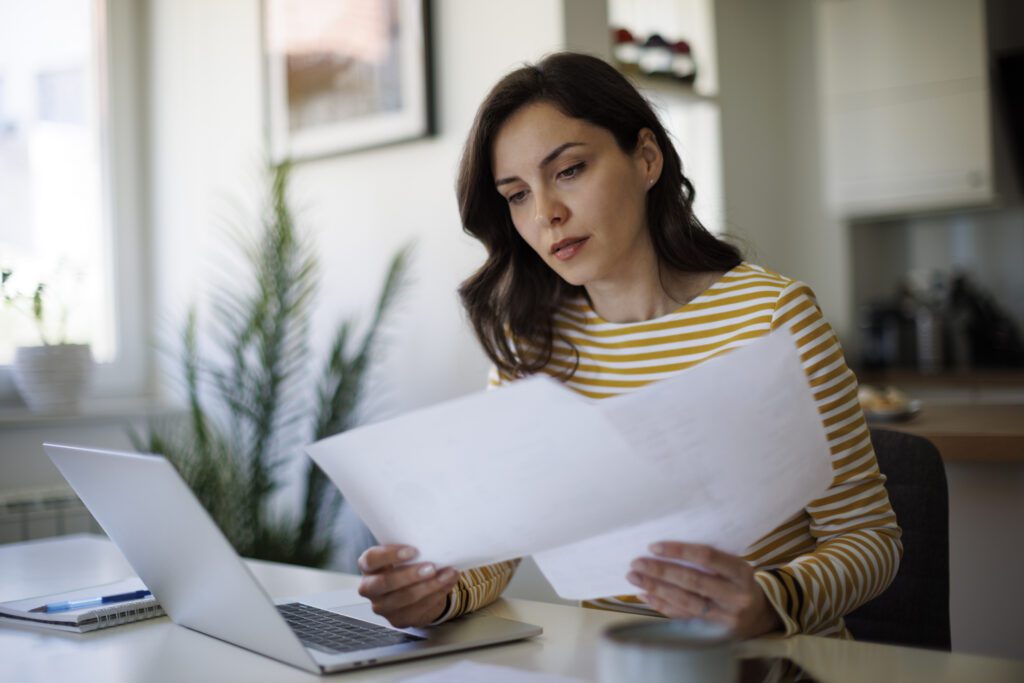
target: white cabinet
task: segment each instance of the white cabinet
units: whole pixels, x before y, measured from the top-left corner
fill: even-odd
[[[818,3],[819,71],[829,202],[838,213],[849,217],[922,211],[990,202],[994,195],[984,10],[984,0],[822,0]]]

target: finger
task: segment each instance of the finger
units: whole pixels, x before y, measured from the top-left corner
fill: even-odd
[[[387,615],[388,621],[397,628],[421,627],[428,625],[441,616],[447,603],[447,592],[429,596],[393,614]]]
[[[657,556],[684,561],[718,574],[728,579],[738,582],[742,581],[743,567],[749,567],[745,561],[738,557],[718,550],[708,545],[687,543],[671,541],[664,541],[650,545],[650,551]]]
[[[738,602],[737,597],[741,592],[736,584],[718,576],[668,561],[664,561],[651,558],[640,558],[631,562],[631,569],[638,573],[663,582],[676,585],[700,596],[708,597],[724,605],[732,606]]]
[[[631,571],[627,578],[633,583],[642,589],[645,594],[661,600],[671,606],[672,616],[682,617],[695,616],[702,616],[711,602],[705,598],[680,587],[662,582],[636,573]]]
[[[413,559],[417,554],[417,550],[410,546],[393,544],[391,545],[373,546],[365,551],[358,560],[358,567],[364,573],[373,573]]]
[[[373,611],[381,615],[396,614],[407,609],[416,603],[426,598],[439,595],[443,597],[458,582],[458,572],[449,568],[442,571],[434,577],[406,587],[387,593],[372,600]]]
[[[713,603],[707,603],[707,610],[703,604],[697,611],[687,607],[682,607],[656,595],[645,593],[639,596],[651,607],[666,616],[673,618],[698,618],[721,623],[735,631],[738,623],[736,616],[723,611]]]
[[[431,563],[419,563],[388,568],[388,569],[365,575],[360,582],[358,592],[364,597],[373,599],[432,578],[436,573],[436,567]]]
[[[638,597],[642,599],[649,607],[656,610],[666,617],[673,618],[687,619],[698,617],[699,614],[671,603],[667,600],[649,593],[641,593]]]

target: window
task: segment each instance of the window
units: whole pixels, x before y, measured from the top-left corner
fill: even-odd
[[[138,76],[132,65],[138,64],[138,18],[133,0],[0,0],[0,267],[13,269],[14,275],[9,283],[16,291],[30,293],[39,282],[46,284],[46,340],[90,343],[97,364],[93,395],[141,394],[144,389],[145,326],[141,318],[142,310],[138,197]],[[17,346],[39,344],[39,334],[31,317],[5,307],[0,308],[0,400],[14,397],[9,368]]]

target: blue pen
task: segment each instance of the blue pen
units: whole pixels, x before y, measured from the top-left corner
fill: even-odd
[[[132,591],[133,592],[76,600],[53,603],[48,604],[29,610],[31,612],[42,612],[49,613],[75,610],[95,606],[112,603],[122,602],[144,598],[152,594],[149,590]]]

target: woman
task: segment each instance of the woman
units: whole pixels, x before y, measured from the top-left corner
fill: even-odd
[[[902,550],[900,536],[857,399],[856,380],[844,362],[839,344],[806,285],[743,262],[738,250],[709,234],[692,213],[693,191],[667,133],[643,97],[616,70],[596,58],[562,52],[511,73],[496,85],[480,108],[464,152],[457,186],[463,228],[485,245],[488,260],[459,290],[483,349],[493,361],[492,386],[538,372],[554,375],[581,394],[598,399],[622,393],[685,369],[784,326],[793,333],[829,439],[834,476],[829,492],[752,546],[744,558],[672,539],[652,545],[650,556],[635,559],[628,577],[638,594],[597,600],[590,606],[644,608],[671,617],[701,617],[728,624],[740,638],[772,632],[849,636],[841,617],[884,590],[894,577]],[[364,575],[360,590],[395,626],[432,625],[478,608],[499,597],[518,563],[514,561],[458,572],[426,563],[409,563],[417,551],[396,545],[371,548],[359,559]],[[705,573],[672,561],[681,559],[705,568]]]

